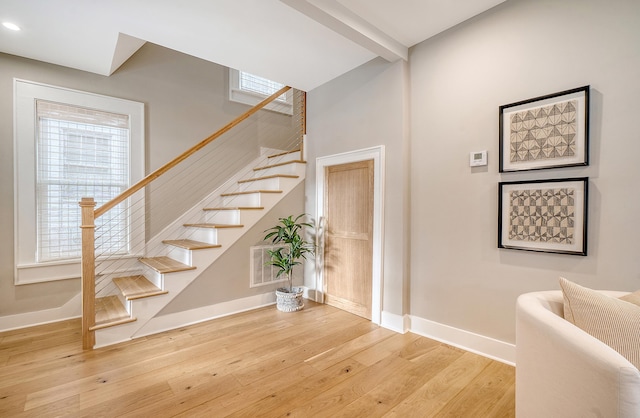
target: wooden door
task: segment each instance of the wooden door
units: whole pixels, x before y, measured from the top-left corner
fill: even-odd
[[[325,168],[325,206],[324,211],[326,222],[324,279],[325,287],[325,300],[328,304],[371,320],[372,295],[373,227],[373,196],[374,160],[368,160],[359,162],[330,166]]]

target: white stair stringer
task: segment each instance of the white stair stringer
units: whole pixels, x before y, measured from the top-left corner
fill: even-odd
[[[126,301],[125,306],[136,321],[101,329],[95,331],[97,347],[109,345],[128,340],[143,335],[139,332],[153,318],[241,237],[248,231],[281,200],[303,181],[305,176],[305,166],[303,162],[292,163],[263,170],[254,170],[254,168],[276,164],[282,161],[291,160],[291,154],[273,158],[262,157],[252,163],[251,167],[230,180],[150,240],[147,247],[156,250],[145,256],[152,257],[165,255],[197,269],[161,274],[139,262],[137,268],[152,282],[161,289],[168,291],[168,294]],[[238,180],[267,176],[275,174],[293,175],[297,177],[282,177],[267,184],[261,181],[260,190],[281,190],[281,193],[259,193],[251,198],[250,205],[246,205],[246,194],[221,198],[220,194],[256,189],[247,185],[255,182],[237,184]],[[222,245],[218,248],[188,250],[160,243],[164,240],[185,238]],[[184,228],[183,223],[191,223],[199,217],[199,222],[209,223],[240,224],[244,227],[228,228]],[[259,206],[264,210],[242,209],[205,211],[204,208],[223,206]]]

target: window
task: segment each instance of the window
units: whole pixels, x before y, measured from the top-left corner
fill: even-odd
[[[241,71],[239,73],[239,89],[246,92],[252,92],[267,97],[272,95],[284,87],[284,84],[278,83],[252,74]],[[281,102],[286,102],[286,94],[284,94],[275,99]]]
[[[267,97],[270,96],[282,88],[285,85],[265,78],[245,72],[233,69],[229,69],[229,96],[230,100],[254,106]],[[290,90],[278,98],[273,102],[266,106],[265,108],[287,114],[292,114],[292,91]]]
[[[94,197],[99,207],[125,190],[129,184],[129,116],[97,111],[90,109],[37,100],[36,104],[37,122],[37,182],[36,189],[37,243],[36,262],[43,262],[79,258],[81,254],[81,233],[78,223],[81,215],[78,203],[83,196]],[[106,228],[107,233],[98,235],[99,241],[96,245],[108,254],[119,253],[128,253],[129,247],[123,228]],[[119,225],[126,225],[126,212],[118,211],[114,220]],[[101,217],[96,221],[99,228],[105,219]]]
[[[20,284],[79,277],[81,240],[79,200],[83,197],[93,197],[99,206],[116,196],[144,176],[144,109],[143,104],[110,97],[97,95],[19,80],[15,80],[15,113],[16,185],[15,189],[16,219],[16,260],[15,283]],[[131,249],[139,248],[138,237],[130,237],[129,232],[133,226],[126,210],[113,210],[96,220],[97,230],[106,221],[116,221],[125,228],[104,228],[105,232],[96,235],[101,254],[118,254],[135,256]]]

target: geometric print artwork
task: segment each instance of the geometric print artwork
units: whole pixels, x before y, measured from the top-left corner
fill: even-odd
[[[571,100],[546,106],[513,113],[510,118],[510,161],[514,163],[526,161],[547,160],[563,157],[573,157],[576,152],[576,118],[577,100]]]
[[[557,189],[520,190],[511,191],[509,195],[509,228],[508,233],[509,239],[520,241],[537,242],[545,242],[565,244],[574,244],[575,210],[575,189],[567,188],[559,188]]]

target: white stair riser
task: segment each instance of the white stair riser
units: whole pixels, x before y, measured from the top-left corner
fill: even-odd
[[[175,260],[187,265],[192,266],[196,266],[201,265],[215,255],[215,252],[220,250],[217,248],[210,248],[206,249],[190,250],[178,247],[172,246],[168,246],[171,247],[167,252],[167,256]]]
[[[261,203],[261,193],[250,193],[252,194],[247,194],[228,196],[223,196],[223,206],[244,207],[250,207],[263,206]]]
[[[239,184],[239,191],[252,190],[280,190],[280,178],[269,178],[267,179],[263,179]]]
[[[275,157],[272,157],[268,159],[268,164],[272,164],[289,161],[297,161],[301,160],[300,152],[299,151],[297,152],[289,153]]]
[[[117,295],[120,301],[125,308],[127,312],[131,315],[133,310],[132,307],[131,301],[127,300],[125,296],[120,292]]]
[[[261,194],[261,200],[262,204],[265,208],[269,208],[276,204],[279,200],[280,201],[285,193],[284,192],[282,193],[265,193]],[[259,214],[259,217],[265,216],[263,215],[266,214],[266,211],[265,210],[264,214]],[[263,211],[258,211],[261,212]]]
[[[293,175],[304,176],[305,170],[306,165],[302,163],[295,163],[291,164],[263,169],[255,170],[254,171],[253,177],[261,177],[278,174]]]
[[[296,174],[296,164],[286,164],[288,165],[267,168],[256,170],[255,169],[253,177],[261,177],[278,174],[292,175]]]
[[[175,286],[180,286],[181,280],[191,280],[200,273],[196,269],[167,273],[160,273],[149,267],[147,267],[144,274],[146,278],[159,288],[171,292],[175,292],[179,287]],[[206,258],[204,253],[199,256],[201,257],[191,257],[197,259],[202,262]],[[200,250],[205,252],[208,250]],[[180,288],[181,291],[184,288]]]
[[[205,210],[204,213],[204,223],[229,224],[240,224],[240,210]]]
[[[218,244],[218,240],[217,229],[213,228],[189,227],[185,227],[182,234],[180,238],[187,239],[191,239],[197,241],[204,242],[212,244]]]
[[[192,266],[192,251],[182,248],[169,245],[166,255],[171,258],[184,264]]]
[[[164,289],[163,275],[159,273],[155,270],[148,266],[144,265],[143,268],[143,275],[152,283],[157,287],[161,289]]]

